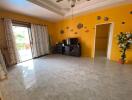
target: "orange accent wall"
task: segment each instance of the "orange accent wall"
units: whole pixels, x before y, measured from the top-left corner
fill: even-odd
[[[55,43],[64,39],[71,37],[77,37],[80,39],[82,47],[82,56],[91,57],[93,57],[94,45],[95,29],[95,25],[98,24],[107,23],[111,22],[114,24],[113,37],[112,45],[111,60],[118,61],[120,57],[120,54],[119,49],[117,43],[117,39],[116,37],[118,33],[123,32],[132,32],[132,14],[130,14],[130,11],[132,11],[132,4],[124,4],[126,5],[122,5],[115,7],[109,8],[94,12],[89,13],[75,17],[74,16],[73,21],[71,18],[63,20],[64,21],[57,22],[55,26],[56,26],[56,31],[54,35],[54,43]],[[129,49],[127,53],[127,62],[132,62],[132,49]],[[86,28],[90,31],[89,32],[85,32],[86,30],[85,28],[81,29],[80,30],[76,27],[78,23],[83,23],[84,27],[88,27]],[[62,29],[66,32],[64,34],[60,34],[60,30]],[[104,18],[105,16],[109,18],[109,20],[108,21],[104,21]],[[101,16],[101,20],[97,20],[97,16]],[[70,27],[68,28],[73,29],[73,31],[66,29],[66,27]],[[127,23],[123,24],[122,23],[123,21]],[[75,32],[78,32],[78,34],[75,34]]]

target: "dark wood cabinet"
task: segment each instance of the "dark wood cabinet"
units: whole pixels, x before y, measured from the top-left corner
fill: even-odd
[[[64,41],[57,43],[59,44],[56,44],[53,50],[53,53],[61,54],[65,54],[66,55],[80,57],[81,55],[81,46],[79,42],[78,38],[69,38],[66,40],[62,40]]]
[[[72,56],[80,57],[81,55],[81,47],[78,43],[78,45],[73,45],[63,46],[65,47],[65,51],[64,54]]]
[[[58,46],[57,44],[54,48],[54,53],[58,54],[62,54],[72,56],[80,57],[81,55],[81,48],[80,44],[74,45],[68,45],[64,46],[60,44]]]

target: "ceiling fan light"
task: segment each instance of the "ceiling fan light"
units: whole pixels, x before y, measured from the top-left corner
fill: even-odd
[[[71,8],[75,7],[76,3],[76,2],[80,2],[80,0],[68,0],[66,1],[70,2],[70,4]],[[57,4],[58,3],[62,1],[64,0],[56,0]],[[89,1],[91,0],[87,0],[85,1]]]
[[[72,4],[71,6],[72,8],[75,7],[75,4]]]
[[[76,0],[71,0],[71,5],[72,9],[74,6],[75,8]]]
[[[56,2],[60,2],[64,0],[62,0],[56,0]]]

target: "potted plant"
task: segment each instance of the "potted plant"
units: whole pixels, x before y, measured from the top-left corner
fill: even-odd
[[[124,64],[126,60],[126,52],[130,47],[130,46],[132,43],[132,33],[128,32],[121,32],[118,36],[117,34],[118,40],[118,44],[120,49],[121,55],[121,60],[120,58],[119,63]]]

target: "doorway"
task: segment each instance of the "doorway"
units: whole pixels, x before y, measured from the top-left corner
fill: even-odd
[[[22,62],[32,59],[32,55],[30,41],[29,36],[30,28],[25,26],[20,26],[15,25],[11,26],[13,27],[13,32],[15,37],[17,52],[18,50],[19,60],[21,62]]]
[[[110,59],[111,52],[112,42],[113,28],[113,24],[112,23],[108,23],[106,24],[100,24],[96,25],[96,30],[95,41],[94,56],[95,57],[108,57],[106,58]]]

